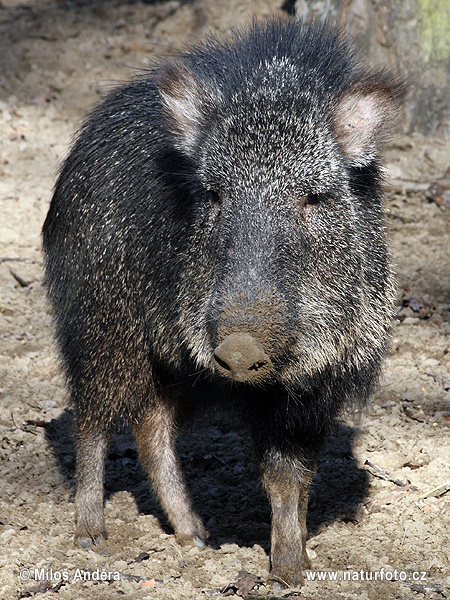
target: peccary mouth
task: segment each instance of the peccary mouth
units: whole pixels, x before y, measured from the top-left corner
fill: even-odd
[[[238,382],[247,382],[252,383],[266,378],[271,372],[273,368],[272,361],[266,353],[259,342],[248,333],[239,332],[228,335],[216,348],[213,355],[216,369],[221,375]]]

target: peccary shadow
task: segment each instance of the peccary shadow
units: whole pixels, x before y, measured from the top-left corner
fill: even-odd
[[[251,444],[244,428],[236,425],[229,417],[222,415],[182,433],[178,445],[184,472],[196,507],[210,533],[210,543],[214,546],[229,542],[250,547],[257,543],[268,551],[270,536],[270,507],[259,481],[257,469],[253,461]],[[312,537],[326,524],[339,520],[352,521],[358,519],[358,513],[368,489],[368,473],[356,466],[352,451],[355,428],[339,423],[319,458],[318,471],[310,491],[308,518],[309,533]],[[127,491],[132,494],[141,513],[155,515],[166,533],[172,532],[164,514],[139,463],[134,439],[126,425],[120,424],[111,442],[106,463],[105,500],[118,491]],[[75,448],[73,428],[73,417],[70,411],[66,411],[57,419],[52,420],[46,428],[48,440],[57,459],[60,471],[69,485],[75,488]]]

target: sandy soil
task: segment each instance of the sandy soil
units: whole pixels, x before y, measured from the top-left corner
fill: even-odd
[[[258,484],[245,434],[223,418],[182,436],[180,450],[195,502],[211,534],[211,546],[203,550],[178,546],[137,461],[134,443],[125,426],[118,430],[108,455],[105,508],[110,538],[104,547],[92,552],[73,547],[74,454],[71,413],[54,349],[51,322],[42,287],[40,229],[49,205],[55,173],[83,116],[109,86],[132,75],[156,57],[200,37],[207,30],[224,31],[235,23],[247,23],[252,13],[267,14],[275,2],[234,0],[221,4],[212,0],[141,3],[38,1],[1,0],[0,9],[0,396],[1,459],[0,476],[0,598],[7,600],[39,591],[62,599],[127,597],[131,598],[190,599],[252,594],[274,597],[263,583],[268,571],[269,508]],[[396,185],[388,187],[389,226],[399,283],[399,312],[394,327],[394,340],[381,385],[366,412],[343,420],[322,456],[310,499],[308,547],[314,570],[299,594],[302,598],[425,599],[450,597],[450,494],[423,496],[450,480],[450,192],[441,190],[430,202],[427,186],[441,178],[447,189],[450,175],[450,141],[425,139],[415,136],[397,136],[387,152],[389,178]],[[85,581],[80,569],[94,577],[102,572],[121,573],[121,581]],[[392,480],[382,478],[366,461],[388,473]],[[245,587],[241,570],[256,576]],[[317,573],[338,571],[336,582]],[[351,581],[341,581],[346,571]]]

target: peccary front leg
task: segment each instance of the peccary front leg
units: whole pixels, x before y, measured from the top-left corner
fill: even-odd
[[[201,519],[194,510],[175,447],[176,433],[176,428],[174,416],[174,408],[166,403],[162,402],[156,406],[151,408],[133,427],[136,438],[138,452],[141,463],[147,471],[152,480],[154,488],[179,541],[194,543],[198,546],[204,547],[206,538],[206,532]]]
[[[103,501],[104,479],[104,463],[109,440],[109,431],[105,431],[83,428],[77,434],[77,456],[76,471],[77,487],[75,501],[76,525],[75,539],[77,544],[86,548],[98,543],[106,539],[106,531],[104,519]]]
[[[301,463],[299,459],[286,456],[279,451],[271,450],[264,455],[261,465],[263,483],[268,495],[272,510],[271,555],[271,568],[269,578],[273,583],[274,587],[300,587],[302,583],[302,570],[310,568],[310,563],[306,551],[307,530],[306,525],[306,517],[308,498],[308,489],[314,473],[313,463],[309,461],[307,465]]]

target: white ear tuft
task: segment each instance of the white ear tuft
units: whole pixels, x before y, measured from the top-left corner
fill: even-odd
[[[195,148],[200,136],[201,126],[204,116],[204,109],[211,104],[212,95],[207,85],[199,80],[183,63],[172,62],[167,64],[158,76],[158,86],[163,103],[167,111],[169,128],[175,137],[175,146],[180,150],[189,155]]]
[[[339,101],[335,111],[334,128],[338,141],[348,161],[351,166],[366,166],[375,159],[384,141],[385,137],[393,123],[406,93],[406,86],[401,82],[395,81],[389,85],[380,77],[379,82],[374,75],[369,81],[358,82],[346,91]]]

